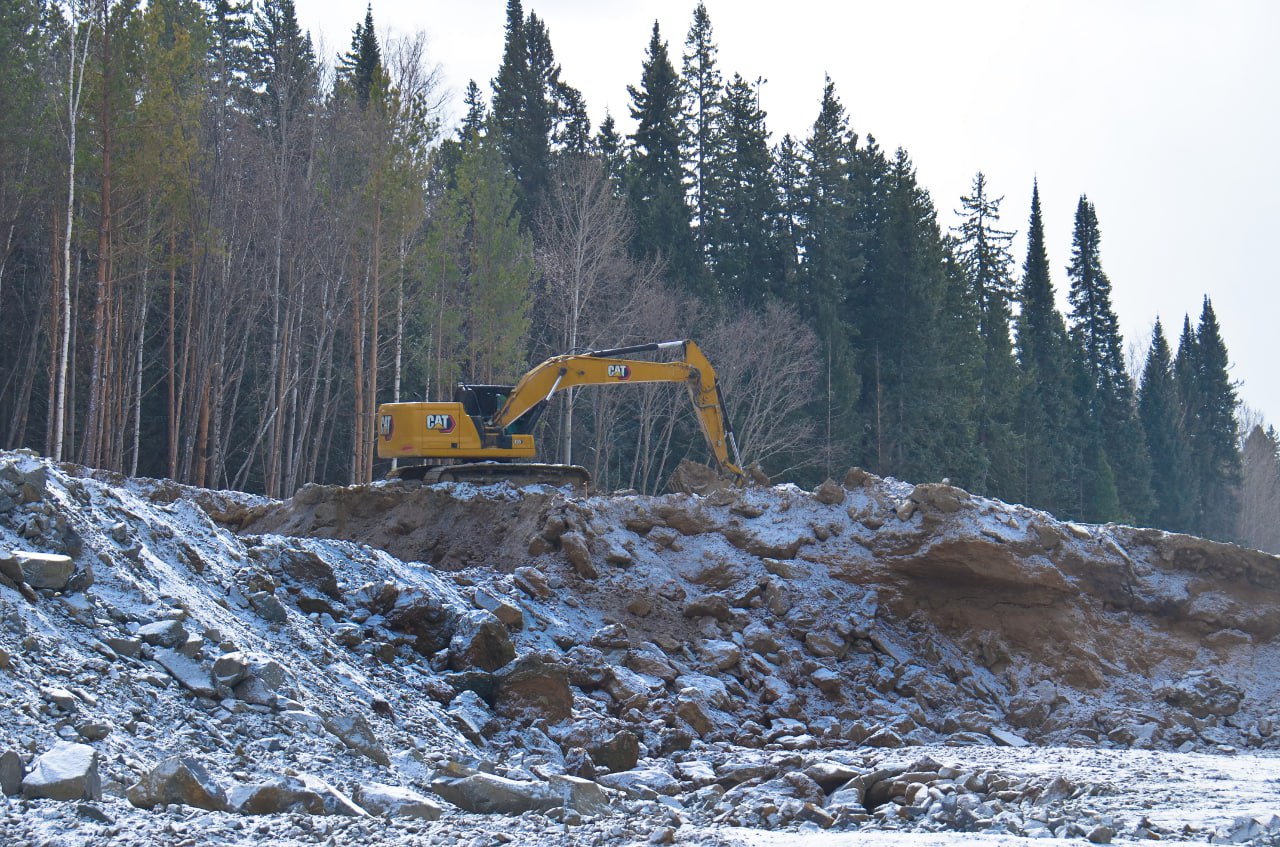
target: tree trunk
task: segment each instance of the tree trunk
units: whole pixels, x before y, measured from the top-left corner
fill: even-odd
[[[68,105],[68,183],[65,232],[63,241],[62,270],[62,288],[59,299],[62,307],[61,317],[60,352],[56,365],[56,401],[52,416],[52,435],[49,452],[54,461],[61,461],[64,449],[71,336],[71,255],[75,202],[77,140],[77,126],[84,73],[87,61],[93,19],[85,21],[84,41],[77,68],[76,27],[80,23],[76,18],[73,5],[70,23],[69,55],[67,85]]]

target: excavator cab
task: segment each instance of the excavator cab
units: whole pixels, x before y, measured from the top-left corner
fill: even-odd
[[[453,401],[462,405],[464,413],[473,419],[479,432],[484,430],[484,425],[493,419],[504,405],[514,386],[509,385],[459,384],[454,389]],[[516,435],[527,434],[532,432],[546,406],[545,400],[536,405],[528,413],[504,428],[503,435]]]

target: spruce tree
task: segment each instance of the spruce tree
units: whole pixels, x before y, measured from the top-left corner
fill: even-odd
[[[718,49],[713,39],[712,26],[705,4],[700,0],[694,11],[692,22],[686,38],[682,66],[681,83],[683,91],[684,154],[687,170],[690,175],[689,200],[692,211],[692,223],[698,245],[706,252],[709,237],[703,230],[714,213],[708,206],[708,170],[717,143],[716,126],[722,101],[723,84],[716,60]]]
[[[1235,387],[1229,376],[1229,358],[1210,300],[1206,295],[1195,337],[1196,392],[1194,407],[1194,425],[1191,440],[1198,481],[1198,532],[1204,536],[1221,540],[1229,540],[1235,537],[1238,494],[1241,475],[1241,461],[1238,449],[1239,427],[1235,412],[1237,404]]]
[[[1097,502],[1089,511],[1093,519],[1145,520],[1151,509],[1151,472],[1140,421],[1137,415],[1134,393],[1122,353],[1123,342],[1110,298],[1111,284],[1101,265],[1100,248],[1101,236],[1095,209],[1083,195],[1078,203],[1073,234],[1072,260],[1069,269],[1072,337],[1084,375],[1078,394],[1085,412],[1097,428],[1097,436],[1112,472],[1120,509],[1113,513]]]
[[[258,127],[273,136],[276,143],[286,147],[295,126],[315,109],[318,84],[318,67],[310,39],[299,27],[293,0],[265,0],[254,16],[250,38],[252,53],[250,68],[250,88],[257,93],[251,112]]]
[[[473,134],[478,135],[482,133],[488,119],[486,103],[475,80],[471,79],[468,83],[464,96],[464,103],[467,109],[461,125],[458,130],[458,139],[464,141]]]
[[[818,114],[802,152],[803,171],[799,220],[801,260],[795,292],[800,315],[814,330],[822,347],[822,384],[812,412],[824,442],[824,471],[830,476],[839,464],[848,464],[860,431],[856,417],[860,388],[854,362],[852,342],[855,331],[849,320],[848,294],[863,270],[862,244],[855,232],[857,194],[850,177],[856,142],[833,82],[827,77]]]
[[[1023,473],[1018,496],[1020,502],[1050,511],[1062,517],[1080,517],[1078,477],[1084,464],[1078,432],[1079,407],[1073,387],[1071,346],[1063,317],[1057,308],[1047,252],[1038,183],[1034,182],[1028,230],[1027,253],[1018,290],[1019,311],[1015,324],[1017,359],[1019,370],[1018,428],[1023,454],[1019,464]]]
[[[862,455],[876,471],[919,481],[948,477],[963,485],[972,485],[980,464],[974,449],[973,400],[977,393],[974,380],[981,357],[972,306],[964,275],[951,255],[952,247],[944,241],[930,196],[917,182],[915,170],[905,150],[899,149],[883,174],[873,172],[866,178],[877,194],[869,198],[871,230],[866,241],[866,263],[853,307],[860,319],[854,345],[862,389],[861,419],[867,422]],[[881,161],[877,151],[867,166],[877,170]]]
[[[788,133],[777,146],[774,156],[775,175],[773,181],[778,192],[779,219],[775,227],[775,231],[782,264],[781,286],[776,293],[779,298],[799,308],[801,304],[797,280],[803,250],[804,190],[804,164],[801,147]]]
[[[636,122],[628,168],[628,191],[636,224],[636,252],[643,256],[659,255],[666,261],[668,274],[676,284],[709,300],[713,293],[704,267],[695,247],[690,225],[690,213],[685,201],[686,178],[681,151],[682,125],[682,99],[678,77],[670,60],[667,46],[655,21],[642,70],[640,87],[629,86],[631,116]]]
[[[374,88],[384,85],[380,46],[377,40],[370,3],[363,21],[355,27],[350,50],[338,58],[338,77],[351,87],[358,107],[362,112],[368,108]]]
[[[559,73],[545,25],[532,13],[525,19],[520,0],[508,0],[503,59],[497,75],[492,81],[493,97],[491,109],[495,139],[516,181],[519,211],[525,220],[532,218],[549,183],[552,135],[555,116],[554,98],[560,84]]]
[[[1273,427],[1264,427],[1260,424],[1254,426],[1245,439],[1242,450],[1242,473],[1239,532],[1241,542],[1259,550],[1280,554],[1280,438]]]
[[[1008,499],[1017,491],[1020,453],[1014,426],[1017,386],[1010,334],[1011,303],[1013,291],[1012,258],[1009,247],[1014,233],[999,229],[999,208],[1003,198],[992,198],[987,191],[985,175],[980,172],[975,176],[971,193],[961,198],[961,224],[956,228],[958,256],[966,279],[971,302],[976,304],[978,331],[982,346],[976,413],[976,445],[982,460],[982,469],[973,483],[978,490]]]
[[[720,296],[758,308],[769,295],[782,292],[783,261],[775,229],[780,216],[778,192],[775,188],[773,162],[768,145],[764,114],[758,107],[752,87],[737,74],[727,87],[713,127],[712,155],[703,162],[703,209],[707,216],[701,229],[707,259]]]
[[[1153,508],[1149,521],[1156,527],[1173,531],[1187,531],[1190,526],[1193,501],[1187,479],[1190,459],[1188,444],[1182,425],[1182,412],[1175,380],[1171,352],[1160,322],[1157,318],[1143,372],[1138,398],[1138,407],[1144,430],[1152,470]]]
[[[453,183],[443,195],[433,217],[427,267],[438,270],[439,302],[450,303],[455,335],[439,341],[456,345],[443,353],[441,369],[448,374],[465,374],[476,382],[500,382],[516,378],[525,365],[531,283],[533,274],[532,245],[518,216],[516,188],[493,141],[493,128],[485,137],[473,137],[464,145]]]
[[[593,148],[603,161],[608,175],[620,189],[624,177],[626,164],[622,138],[618,133],[615,120],[607,111],[605,116],[593,141]]]

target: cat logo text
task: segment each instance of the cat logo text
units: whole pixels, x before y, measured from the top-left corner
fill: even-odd
[[[428,414],[426,417],[426,429],[445,434],[453,432],[455,425],[455,421],[453,416],[449,414]]]

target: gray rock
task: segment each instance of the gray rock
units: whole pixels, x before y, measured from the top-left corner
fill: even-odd
[[[374,782],[357,784],[353,791],[353,798],[356,804],[371,814],[386,817],[402,817],[429,820],[438,820],[443,812],[438,804],[418,793],[406,788]]]
[[[21,785],[24,774],[24,765],[21,757],[16,751],[9,749],[0,755],[0,794],[11,796],[19,794],[21,790]]]
[[[126,797],[132,805],[141,808],[150,808],[164,804],[176,804],[215,811],[223,811],[229,808],[227,795],[223,788],[199,762],[191,758],[175,756],[164,760],[154,767],[135,784],[127,789]]]
[[[719,671],[725,671],[736,666],[741,658],[741,649],[733,642],[721,640],[703,640],[698,645],[698,652],[704,662]]]
[[[548,779],[552,791],[559,795],[564,806],[585,815],[604,815],[610,811],[609,797],[597,782],[570,775],[553,775]]]
[[[1015,733],[1011,731],[995,727],[988,730],[988,734],[1001,745],[1018,748],[1029,746],[1030,742]]]
[[[114,651],[121,656],[132,658],[138,657],[141,653],[142,639],[134,637],[112,636],[104,636],[103,641]]]
[[[453,698],[448,707],[448,712],[459,731],[473,743],[479,745],[483,744],[486,737],[498,729],[496,717],[478,693],[467,688]]]
[[[21,780],[22,797],[29,799],[43,798],[67,801],[84,799],[96,801],[102,799],[101,781],[98,768],[98,755],[95,749],[85,744],[60,742],[36,760],[30,772]]]
[[[361,817],[368,814],[344,794],[322,780],[308,775],[297,776],[280,776],[265,782],[235,785],[226,793],[230,810],[246,815],[259,815],[293,813],[302,813],[319,816],[338,815]]]
[[[814,489],[815,498],[821,503],[828,505],[838,505],[844,502],[846,495],[845,488],[833,480],[829,478]]]
[[[1175,685],[1163,689],[1159,692],[1168,704],[1186,709],[1196,718],[1206,718],[1211,715],[1228,716],[1237,713],[1244,693],[1234,685],[1222,679],[1211,671],[1196,671],[1188,674]]]
[[[678,780],[662,769],[654,767],[646,767],[605,775],[597,779],[601,785],[618,790],[635,797],[651,797],[657,795],[674,795],[680,792],[680,784]]]
[[[390,758],[366,719],[360,713],[352,713],[324,719],[324,727],[351,748],[356,750],[375,762],[384,766],[390,766]]]
[[[598,571],[592,561],[590,551],[585,538],[580,532],[570,531],[561,536],[560,543],[570,563],[578,575],[584,579],[592,580],[598,578]]]
[[[1099,824],[1090,829],[1085,838],[1090,842],[1096,844],[1109,844],[1116,833],[1113,828],[1105,824]]]
[[[519,606],[488,588],[481,587],[476,589],[474,597],[475,604],[480,608],[492,613],[510,630],[518,630],[523,628],[523,612]]]
[[[32,588],[59,591],[65,588],[75,569],[74,563],[68,555],[23,551],[15,551],[13,554],[23,574],[23,581]]]
[[[137,634],[145,643],[155,646],[169,648],[175,648],[181,646],[187,640],[188,634],[180,621],[175,619],[169,619],[151,623],[143,626],[138,630]]]
[[[551,809],[563,805],[562,795],[545,782],[517,780],[486,773],[476,773],[462,778],[440,778],[432,781],[432,790],[449,802],[466,811],[488,814],[521,814],[530,811]]]
[[[216,691],[208,669],[196,660],[176,650],[161,647],[154,650],[154,659],[158,663],[185,688],[202,697],[215,697]]]
[[[247,654],[240,652],[232,652],[220,656],[214,661],[212,670],[213,676],[217,683],[229,687],[233,687],[245,679],[249,674],[250,663]]]
[[[516,652],[506,627],[493,613],[485,610],[473,610],[459,618],[456,629],[449,646],[450,664],[453,670],[460,671],[473,668],[491,672],[499,669],[514,659]]]
[[[8,651],[0,647],[0,670],[9,670],[12,666],[12,658]]]
[[[287,621],[288,617],[287,611],[277,598],[273,592],[263,591],[250,592],[247,598],[248,602],[261,618],[272,623],[283,623]]]
[[[537,654],[525,654],[494,673],[496,687],[495,710],[498,714],[511,718],[534,716],[555,723],[572,716],[573,694],[568,681],[568,670],[565,666],[546,662]]]

